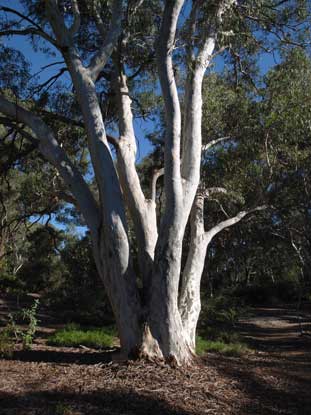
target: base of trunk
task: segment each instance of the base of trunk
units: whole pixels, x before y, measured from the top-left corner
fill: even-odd
[[[168,364],[172,367],[177,367],[183,365],[191,365],[195,357],[195,354],[187,344],[186,341],[182,342],[184,347],[178,349],[178,352],[172,350],[168,353],[164,353],[161,348],[157,340],[153,337],[149,327],[146,322],[143,327],[140,345],[127,352],[124,349],[121,353],[124,359],[125,360],[129,359],[134,360],[140,359],[145,360],[151,362],[160,363],[164,362]]]
[[[154,361],[161,360],[163,360],[163,355],[158,343],[153,337],[147,323],[145,323],[143,329],[142,338],[142,342],[141,346],[139,350],[139,357]]]

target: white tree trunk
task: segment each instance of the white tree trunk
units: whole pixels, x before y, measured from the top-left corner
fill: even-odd
[[[178,17],[184,2],[183,0],[166,2],[157,49],[157,59],[159,76],[166,109],[166,135],[165,140],[164,165],[165,210],[160,229],[155,255],[155,261],[152,279],[149,322],[152,334],[158,342],[165,358],[175,360],[179,363],[189,362],[191,358],[190,351],[184,337],[182,323],[178,307],[178,290],[181,264],[182,242],[187,219],[183,211],[183,193],[180,166],[181,110],[174,75],[173,62],[172,58],[174,46]]]
[[[93,196],[81,175],[72,164],[56,141],[53,133],[43,121],[26,110],[8,101],[0,95],[0,112],[10,116],[18,122],[24,123],[31,128],[39,141],[39,148],[42,153],[57,169],[76,200],[78,207],[83,214],[90,229],[93,242],[93,250],[96,263],[99,273],[102,278],[115,315],[120,334],[121,345],[127,353],[135,353],[141,346],[141,339],[142,333],[140,321],[141,313],[138,291],[135,282],[135,276],[130,266],[129,251],[127,237],[122,237],[124,233],[119,231],[118,219],[112,215],[110,223],[106,224],[101,220],[101,216]],[[117,234],[115,239],[111,237]]]
[[[258,207],[247,211],[241,211],[235,216],[221,222],[206,232],[204,228],[204,196],[214,192],[226,192],[221,188],[212,188],[202,194],[198,194],[195,199],[192,210],[190,223],[191,229],[190,247],[182,277],[181,291],[180,295],[179,308],[182,319],[185,336],[192,351],[195,352],[196,340],[196,329],[201,309],[200,288],[202,276],[204,268],[206,255],[208,247],[215,235],[239,222],[246,216],[251,213],[265,209],[265,206]]]
[[[195,353],[195,349],[196,329],[201,309],[200,287],[201,279],[204,267],[207,248],[210,241],[204,229],[204,218],[203,214],[204,204],[204,197],[200,196],[197,196],[193,205],[190,221],[191,227],[190,247],[185,267],[182,276],[181,290],[180,295],[179,308],[183,324],[184,332],[191,350]]]
[[[143,285],[143,297],[144,303],[148,302],[154,256],[154,252],[158,236],[157,228],[156,205],[154,200],[150,199],[146,199],[142,190],[136,168],[136,150],[137,152],[136,140],[133,125],[133,117],[131,107],[131,101],[127,84],[127,80],[122,66],[117,62],[117,72],[114,84],[117,98],[119,118],[119,129],[120,137],[117,146],[117,165],[120,181],[125,197],[125,202],[129,209],[134,226],[135,234],[137,241],[139,262]]]
[[[122,8],[125,2],[121,0],[112,0],[112,18],[108,31],[101,19],[100,1],[94,8],[94,20],[103,40],[100,48],[87,67],[82,63],[75,45],[74,37],[80,26],[80,14],[77,0],[72,1],[73,21],[71,27],[67,28],[57,0],[47,0],[47,16],[54,33],[56,40],[45,34],[45,38],[60,50],[68,68],[83,117],[91,159],[99,193],[99,204],[94,198],[83,178],[57,143],[52,131],[38,117],[0,97],[0,112],[27,125],[35,134],[38,139],[41,152],[57,169],[73,195],[90,229],[93,242],[93,251],[99,273],[103,281],[116,318],[122,347],[129,354],[143,353],[160,356],[178,363],[190,363],[195,347],[195,330],[200,309],[199,289],[205,254],[209,242],[216,233],[241,219],[246,212],[220,224],[206,233],[202,221],[203,201],[198,198],[194,201],[200,178],[201,147],[202,89],[203,76],[210,62],[215,45],[218,26],[224,11],[236,1],[230,0],[221,0],[210,18],[202,40],[192,52],[186,91],[183,142],[181,147],[181,109],[174,75],[173,56],[178,19],[185,0],[166,0],[157,48],[157,64],[160,82],[165,104],[166,128],[164,167],[165,208],[158,235],[157,231],[155,185],[151,200],[146,199],[142,191],[135,165],[136,147],[130,98],[124,68],[118,63],[114,87],[117,95],[120,137],[117,143],[117,172],[110,150],[96,90],[96,81],[116,45],[122,29]],[[130,210],[138,243],[140,266],[145,293],[141,301],[131,261],[125,209],[125,203]],[[190,250],[182,282],[181,298],[178,305],[183,237],[192,206],[193,210],[192,219],[193,224]],[[193,12],[190,19],[195,19],[201,2],[193,2]],[[192,48],[191,38],[188,47]]]
[[[99,274],[102,278],[113,309],[119,331],[121,346],[128,353],[136,353],[141,345],[141,310],[138,290],[131,262],[125,211],[119,180],[115,167],[106,135],[105,128],[94,82],[99,72],[109,57],[118,38],[119,27],[112,28],[98,54],[92,61],[89,68],[85,68],[80,58],[57,7],[54,0],[49,0],[48,16],[55,35],[59,43],[63,45],[62,52],[71,76],[82,113],[87,134],[89,148],[100,197],[100,223],[96,232],[92,237],[95,244],[94,253]],[[115,19],[119,26],[121,25],[121,13],[122,1],[114,0]]]

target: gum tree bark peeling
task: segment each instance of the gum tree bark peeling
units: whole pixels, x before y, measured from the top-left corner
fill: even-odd
[[[0,96],[0,112],[19,123],[27,125],[39,142],[40,150],[47,160],[55,166],[84,217],[91,233],[94,255],[99,273],[107,291],[118,326],[122,348],[127,355],[139,354],[160,357],[181,364],[190,363],[195,352],[195,333],[200,310],[200,284],[207,247],[214,236],[223,229],[236,223],[249,212],[241,212],[235,217],[222,222],[208,231],[204,230],[203,213],[204,195],[198,192],[202,146],[201,128],[202,110],[202,85],[204,74],[210,63],[214,52],[218,30],[224,16],[234,5],[236,1],[228,0],[217,1],[207,22],[200,48],[192,48],[191,38],[194,34],[197,16],[202,5],[201,0],[194,0],[189,20],[189,43],[186,48],[188,68],[183,114],[181,110],[179,93],[176,85],[173,64],[176,33],[184,0],[167,0],[164,7],[159,37],[156,44],[157,67],[165,107],[166,125],[164,171],[158,172],[153,180],[151,199],[145,196],[135,167],[136,153],[136,143],[131,106],[126,74],[118,52],[118,39],[121,33],[124,4],[123,0],[113,0],[111,25],[107,30],[100,20],[100,2],[95,3],[94,9],[98,31],[102,37],[102,45],[87,67],[84,65],[75,46],[74,38],[80,27],[80,14],[77,0],[72,2],[74,20],[70,29],[66,26],[56,0],[46,0],[46,14],[55,37],[43,36],[61,51],[71,77],[83,117],[91,159],[99,192],[99,202],[96,201],[84,179],[58,144],[52,130],[38,117],[15,103],[9,102],[4,96]],[[112,156],[96,91],[96,82],[99,74],[111,58],[115,67],[115,76],[111,82],[116,95],[119,120],[119,139],[115,141],[117,164]],[[143,286],[143,294],[139,292],[131,259],[125,209],[130,212],[138,245],[139,263]],[[165,207],[159,228],[156,215],[156,178],[164,172]],[[181,271],[182,243],[187,222],[191,223],[191,242],[185,270]],[[141,7],[142,1],[137,1],[136,7]]]

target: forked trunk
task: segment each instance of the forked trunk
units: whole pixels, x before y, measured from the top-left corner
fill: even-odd
[[[126,2],[119,0],[111,0],[111,21],[108,30],[101,20],[101,2],[94,3],[95,23],[102,40],[101,46],[91,59],[89,65],[85,66],[86,59],[80,57],[75,35],[79,31],[80,21],[79,2],[73,1],[74,21],[69,29],[57,0],[46,0],[46,16],[53,31],[55,39],[45,33],[44,37],[56,45],[61,53],[69,71],[83,118],[90,156],[95,176],[98,193],[98,201],[78,169],[58,144],[53,132],[44,121],[26,110],[0,96],[0,111],[16,122],[28,125],[39,141],[39,150],[56,168],[74,199],[73,203],[78,207],[83,215],[92,235],[94,256],[99,273],[104,283],[116,319],[123,351],[129,356],[161,357],[176,364],[186,364],[191,362],[195,348],[195,331],[200,309],[199,287],[208,241],[220,230],[235,223],[248,213],[244,212],[218,225],[207,235],[200,220],[193,229],[192,240],[187,264],[183,274],[181,297],[179,301],[179,286],[181,271],[182,243],[186,226],[200,180],[202,99],[201,92],[203,77],[211,59],[223,13],[234,4],[236,0],[222,0],[213,8],[201,40],[198,44],[189,42],[186,53],[189,64],[186,89],[183,143],[181,145],[181,126],[180,91],[175,80],[174,55],[179,16],[185,4],[184,0],[166,0],[156,48],[158,73],[165,105],[166,129],[164,152],[164,173],[165,207],[158,238],[156,210],[156,185],[151,201],[145,198],[136,169],[136,143],[130,94],[127,84],[125,60],[121,53],[125,49],[119,36],[124,28],[123,10]],[[115,140],[118,156],[117,171],[108,141],[96,83],[110,58],[114,48],[119,50],[115,57],[116,69],[114,85],[119,117],[119,140]],[[143,285],[141,297],[131,260],[126,210],[130,213],[138,246],[139,262]],[[192,4],[189,39],[196,35],[196,27],[202,2],[198,1]],[[202,217],[202,201],[198,205]]]

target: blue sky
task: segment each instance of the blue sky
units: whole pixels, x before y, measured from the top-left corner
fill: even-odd
[[[39,51],[35,52],[26,36],[12,36],[9,38],[3,38],[1,39],[4,45],[14,48],[22,52],[31,66],[31,73],[34,74],[38,73],[38,81],[42,83],[47,80],[57,72],[55,71],[63,65],[47,68],[42,71],[42,67],[51,63],[63,60],[59,52],[55,49],[55,55],[53,58],[47,57],[44,53]],[[150,152],[151,148],[149,141],[145,139],[146,135],[153,130],[153,124],[150,120],[137,119],[133,122],[138,143],[138,149],[137,156],[139,160],[145,156]],[[24,11],[20,1],[13,0],[0,0],[0,5],[12,8],[22,12]],[[57,222],[54,215],[52,215],[51,223],[61,229],[66,229],[66,226]],[[71,84],[69,73],[65,73],[62,77],[62,82]],[[75,229],[78,234],[84,234],[87,228],[75,226]],[[43,217],[40,223],[44,223],[48,218]],[[37,218],[33,216],[32,220],[36,220]]]
[[[54,48],[55,56],[54,58],[48,57],[42,52],[35,52],[26,36],[12,36],[9,38],[2,38],[2,42],[6,45],[20,50],[24,55],[31,65],[31,72],[34,74],[39,72],[38,77],[40,82],[44,82],[54,75],[61,66],[50,67],[43,70],[41,68],[53,62],[62,61],[62,57],[58,51]],[[138,141],[138,158],[141,159],[150,152],[150,144],[145,138],[145,136],[152,131],[153,124],[149,120],[137,119],[134,122],[135,131]],[[22,12],[24,11],[20,1],[14,0],[0,0],[0,6],[6,6],[19,11]],[[69,74],[65,73],[61,79],[64,82],[70,84],[71,82]]]
[[[35,52],[27,38],[23,36],[12,36],[9,38],[2,38],[3,43],[22,51],[26,58],[31,63],[31,70],[32,74],[40,72],[38,76],[41,82],[43,82],[48,79],[56,73],[56,69],[61,67],[59,66],[51,67],[47,68],[42,71],[42,67],[50,63],[63,60],[59,52],[55,48],[55,58],[47,57],[42,51]],[[150,151],[150,144],[145,138],[146,135],[153,130],[153,125],[150,120],[136,119],[134,127],[139,144],[139,151],[138,158],[141,159]],[[261,72],[264,73],[276,64],[272,54],[265,53],[260,56],[259,65]],[[23,12],[23,8],[20,1],[16,0],[0,0],[0,5],[9,7]],[[224,67],[224,63],[222,57],[220,56],[215,59],[213,70],[221,72]],[[69,73],[64,73],[62,77],[62,81],[69,84],[71,83]]]
[[[4,44],[22,51],[24,55],[31,65],[31,72],[34,74],[40,72],[39,77],[40,82],[43,82],[55,74],[56,69],[61,67],[49,67],[42,71],[42,67],[56,61],[62,61],[62,57],[55,48],[55,56],[52,58],[46,56],[42,51],[35,52],[27,38],[22,36],[12,36],[10,39],[4,38],[1,39]],[[134,126],[138,144],[138,159],[141,159],[150,152],[151,147],[145,135],[152,131],[154,126],[151,120],[135,119]],[[259,63],[261,72],[264,73],[276,64],[272,54],[264,54],[260,57],[260,61]],[[22,12],[24,11],[19,0],[0,0],[0,5],[16,9]],[[217,57],[214,66],[213,70],[221,72],[224,68],[224,63],[222,57]],[[62,78],[62,81],[66,84],[70,85],[71,81],[68,73],[65,73]],[[80,234],[85,228],[80,229],[76,229]],[[55,219],[52,223],[56,224]]]

